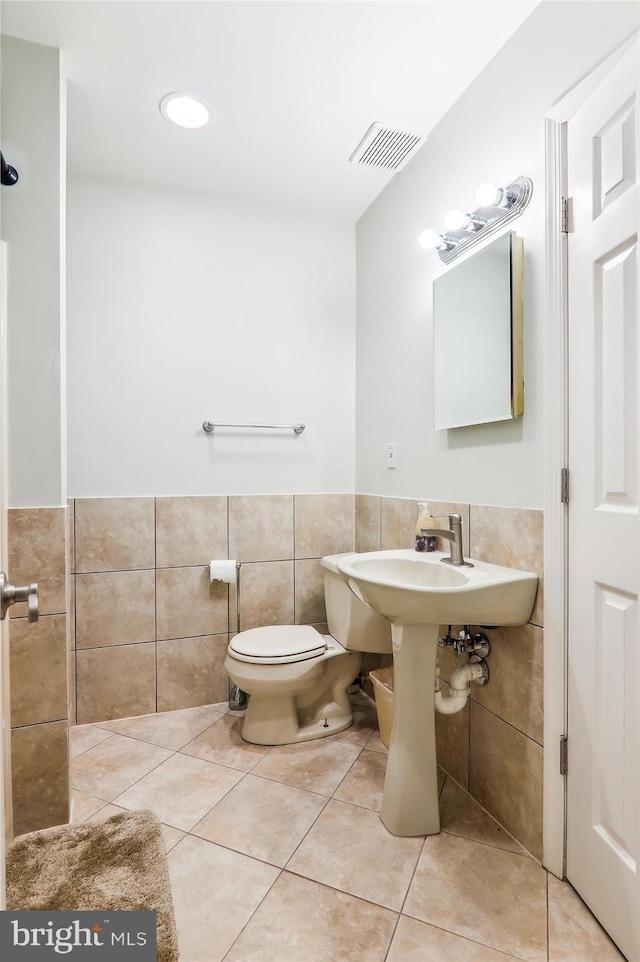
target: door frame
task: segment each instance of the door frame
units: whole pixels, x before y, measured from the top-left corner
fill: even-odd
[[[6,853],[13,834],[11,779],[11,726],[9,696],[9,634],[8,617],[0,625],[0,911],[6,908]],[[7,529],[8,480],[7,465],[8,438],[6,421],[7,406],[7,243],[0,240],[0,569],[8,572]]]
[[[558,878],[564,878],[566,859],[566,777],[560,773],[560,739],[568,734],[567,704],[568,644],[568,508],[561,500],[561,470],[568,467],[568,235],[562,231],[562,198],[567,196],[567,158],[566,135],[568,122],[638,38],[639,34],[635,33],[548,110],[545,116],[545,147],[546,211],[545,222],[547,306],[543,338],[544,398],[543,428],[546,441],[544,476],[544,723],[543,802],[543,865]]]

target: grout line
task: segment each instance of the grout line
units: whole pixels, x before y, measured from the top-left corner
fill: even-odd
[[[443,770],[445,769],[441,769],[445,775],[443,782],[438,794],[438,798],[439,804],[443,793],[447,780],[450,776]]]
[[[332,796],[328,796],[309,788],[302,788],[298,785],[293,785],[289,783],[281,781],[277,779],[264,774],[255,772],[255,768],[264,759],[260,759],[256,764],[253,769],[244,773],[247,775],[251,775],[256,778],[260,778],[266,781],[282,785],[287,788],[291,788],[297,791],[304,792],[327,801],[331,800]],[[265,756],[265,759],[272,749],[280,746],[272,746]]]
[[[534,861],[542,868],[544,867],[529,853],[524,848],[522,852],[517,852],[510,849],[506,849],[492,842],[480,839],[472,838],[469,836],[459,834],[450,829],[441,829],[441,834],[445,834],[457,838],[463,839],[464,841],[494,849],[503,852],[508,855],[513,855],[529,861]]]
[[[281,872],[286,870],[286,866],[291,860],[300,846],[324,811],[328,802],[332,799],[322,796],[316,796],[323,798],[325,803],[314,818],[311,824],[304,834],[300,841],[295,847],[293,852],[288,857],[283,867],[258,856],[249,854],[222,842],[199,835],[195,831],[200,823],[212,813],[221,801],[240,785],[246,776],[252,773],[246,772],[242,778],[220,799],[212,807],[187,833],[200,840],[206,841],[212,844],[217,845],[227,850],[254,860],[273,868],[277,869]],[[284,786],[287,787],[296,787],[294,786]]]
[[[456,837],[467,838],[471,841],[476,841],[480,844],[484,844],[507,852],[531,859],[543,868],[542,863],[534,856],[497,820],[480,802],[451,775],[447,771],[445,781],[450,779],[467,795],[474,805],[476,805],[503,831],[521,848],[524,855],[519,852],[511,852],[507,849],[503,849],[490,842],[475,839],[471,839],[467,836],[459,836],[455,833],[448,830],[444,830],[447,834],[456,835]],[[444,784],[442,790],[444,792]]]
[[[409,881],[407,885],[405,893],[399,911],[400,915],[404,914],[404,908],[411,888],[423,853],[429,836],[425,836],[421,846]]]
[[[356,764],[360,758],[363,749],[362,749],[355,758],[336,787],[331,797],[337,801],[346,801],[342,799],[336,799],[335,797],[341,786],[350,774]],[[366,806],[357,806],[363,808]]]
[[[467,780],[467,786],[471,789],[471,765],[472,743],[471,711],[471,706],[469,704],[467,714],[467,770],[466,774]],[[450,684],[449,689],[450,691]]]
[[[297,570],[296,543],[295,505],[295,493],[292,497],[291,511],[292,525],[292,537],[293,569],[293,625],[297,624],[296,584]]]
[[[296,591],[297,567],[297,561],[295,558],[292,562],[292,580],[293,624],[296,625],[297,623],[297,614]]]
[[[324,798],[324,803],[311,824],[303,835],[285,863],[282,870],[285,870],[292,860],[317,823],[318,820],[325,811],[329,803],[332,799],[331,797],[321,796],[317,796]]]
[[[211,842],[214,844],[220,844],[211,840],[195,834],[195,830],[205,818],[207,818],[216,807],[221,802],[237,787],[244,781],[249,772],[243,771],[236,769],[228,769],[234,771],[241,776],[235,784],[233,785],[219,798],[216,801],[201,817],[197,819],[196,823],[187,830],[179,829],[196,838]],[[222,845],[222,847],[227,848],[231,851],[238,851],[228,846]],[[207,761],[204,759],[198,759],[202,761]],[[227,765],[223,767],[229,768]]]
[[[546,955],[548,961],[550,958],[550,932],[549,909],[549,875],[547,871],[545,882],[545,896],[546,918]]]
[[[280,869],[276,877],[267,890],[257,906],[246,920],[237,936],[229,947],[222,960],[223,962],[227,959],[230,952],[249,924],[283,873],[283,869]],[[269,863],[265,863],[273,866]]]
[[[103,650],[111,648],[123,649],[133,647],[137,645],[154,644],[166,641],[179,641],[203,638],[221,638],[227,634],[227,632],[219,632],[203,635],[183,636],[171,638],[159,638],[156,643],[152,638],[145,641],[127,642],[120,644],[90,646],[83,648],[78,648],[77,651],[84,651]],[[142,717],[138,715],[126,716],[127,717]],[[191,707],[205,707],[203,706],[188,706]],[[184,710],[182,709],[169,709],[172,710]],[[148,711],[142,714],[150,714]]]
[[[141,567],[125,568],[117,568],[101,569],[75,572],[75,574],[82,576],[87,575],[98,575],[116,573],[121,573],[147,571],[154,571],[157,569],[153,566],[139,566]],[[196,565],[192,565],[190,566],[169,566],[172,567],[203,567]]]
[[[325,803],[314,820],[312,824],[302,838],[285,864],[285,870],[296,853],[309,834],[319,818],[324,812],[330,801],[343,801],[335,798],[335,794],[344,780],[352,769],[364,749],[364,745],[341,780],[331,796],[323,796],[319,793],[311,792],[314,794],[326,799]],[[367,811],[373,811],[362,806],[359,806],[354,803],[344,802],[344,804],[350,804],[354,807]],[[298,786],[289,786],[293,788]],[[307,788],[303,790],[309,791]]]
[[[394,940],[399,923],[402,917],[402,913],[400,912],[397,917],[385,954],[384,958],[384,962],[386,962]]]
[[[68,722],[69,720],[68,716],[62,716],[62,717],[40,722],[31,722],[27,724],[19,725],[12,725],[9,731],[14,732],[39,727],[43,727],[47,725],[59,724],[61,722]]]
[[[75,579],[75,575],[72,575],[73,581],[73,637],[68,656],[71,662],[72,676],[72,682],[73,692],[72,699],[73,703],[72,708],[73,721],[70,717],[69,722],[70,727],[77,725],[78,709],[78,696],[79,692],[78,683],[77,633],[77,609],[76,605],[77,587]],[[71,617],[71,608],[68,616]],[[72,692],[69,692],[70,697]]]
[[[101,807],[83,819],[75,821],[69,821],[67,825],[76,825],[89,824],[92,819],[101,812],[109,805],[112,803],[108,802],[105,802],[97,796],[89,796],[97,799],[99,801],[104,803]],[[71,816],[72,797],[73,791],[80,791],[71,789],[70,791],[69,804],[69,813]],[[90,793],[82,793],[86,795]]]
[[[76,500],[74,497],[73,502],[73,548],[72,567],[72,571],[75,575],[77,568],[77,529],[76,506]]]
[[[336,798],[334,794],[329,800],[334,801],[339,804],[348,806],[361,811],[368,812],[375,815],[380,816],[380,810],[373,809],[353,801],[339,798]],[[409,836],[420,838],[421,836]]]
[[[139,777],[133,782],[117,794],[114,798],[106,800],[106,804],[117,804],[115,800],[139,782],[149,774],[154,771],[176,754],[176,751],[169,749],[164,749],[160,746],[152,746],[172,753],[166,758],[161,761]],[[118,735],[122,738],[126,738],[131,741],[139,742],[145,745],[149,745],[149,743],[141,742],[141,740],[130,736],[122,735],[119,733],[112,733]],[[78,791],[84,791],[84,789],[74,789],[73,783],[71,786],[72,789]],[[102,742],[92,748],[99,748]],[[102,796],[94,795],[94,797],[100,798]],[[86,794],[94,794],[91,792],[86,792]],[[173,828],[178,826],[169,826]],[[105,739],[104,743],[109,739]]]
[[[77,536],[76,499],[74,498],[72,503],[73,505],[73,550],[72,565],[73,575],[73,647],[71,653],[73,660],[74,712],[74,724],[77,724],[78,714],[78,702],[79,694],[78,671],[77,642],[77,600],[78,590],[76,573],[77,563]],[[71,764],[71,759],[69,763],[69,769]]]
[[[93,749],[98,747],[106,742],[112,734],[116,734],[109,731],[109,735],[105,738],[71,757],[70,758],[70,769],[71,769],[75,760]],[[74,789],[77,791],[82,791],[84,790],[78,789]],[[106,729],[102,729],[100,730],[106,731]],[[92,727],[98,727],[97,725]],[[87,794],[92,794],[90,793],[84,793]]]
[[[127,568],[116,568],[102,569],[74,572],[80,576],[89,575],[101,575],[115,573],[122,573],[146,571],[167,571],[175,569],[200,568],[208,568],[209,561],[192,564],[184,565],[164,565],[157,568],[146,566]],[[323,556],[313,555],[306,555],[298,558],[288,557],[262,559],[258,561],[243,561],[242,564],[257,565],[297,561],[316,560]],[[335,553],[351,553],[349,552],[332,552]],[[65,613],[63,612],[51,612],[54,613]]]
[[[252,770],[249,774],[256,774],[256,777],[260,777],[271,782],[275,782],[286,786],[309,792],[311,794],[317,795],[324,798],[331,799],[333,795],[326,795],[318,790],[314,791],[307,788],[301,789],[300,786],[292,785],[287,782],[283,782],[282,780],[264,773],[256,773]],[[283,747],[281,746],[272,746],[272,748]]]
[[[78,674],[78,665],[77,650],[74,646],[73,652],[72,650],[71,655],[74,661],[73,668],[74,668],[73,675],[74,693],[75,695],[74,700],[73,712],[74,718],[73,723],[77,726],[78,710],[78,699],[79,695]]]
[[[145,777],[165,762],[169,760],[169,758],[175,755],[181,754],[187,757],[193,758],[206,763],[219,766],[231,771],[242,774],[241,782],[246,775],[251,773],[251,771],[241,770],[233,767],[229,765],[223,763],[219,761],[214,762],[209,759],[204,758],[184,752],[182,749],[186,747],[192,741],[199,736],[196,735],[186,743],[181,748],[177,749],[168,748],[167,746],[159,745],[156,743],[150,742],[142,738],[143,737],[128,734],[124,734],[121,732],[111,732],[112,735],[119,735],[120,737],[127,738],[133,741],[136,741],[149,746],[171,752],[171,754],[168,758],[164,759],[159,763],[147,772],[141,776],[129,786],[117,794],[122,795],[131,787],[136,784]],[[217,724],[222,721],[222,718],[219,718],[205,729],[202,731],[207,731],[213,727]],[[86,723],[95,726],[93,727],[98,727],[105,731],[111,731],[102,727],[100,722],[94,722],[92,723]],[[95,745],[90,748],[98,748],[104,742],[108,740],[104,738],[104,740],[96,745]],[[85,754],[92,749],[88,749],[84,752],[79,754]],[[129,716],[134,718],[139,717],[145,717],[143,716]],[[255,763],[257,765],[262,759]],[[169,826],[172,827],[178,828],[178,826]],[[176,711],[181,711],[181,709],[177,709]],[[179,830],[185,831],[183,828]],[[75,757],[81,757],[79,755]],[[155,714],[153,713],[147,713],[150,714]],[[229,793],[227,792],[225,795]],[[111,800],[114,804],[113,800]],[[199,733],[202,734],[203,732]],[[221,799],[217,800],[220,801]]]
[[[469,700],[478,707],[484,710],[503,723],[525,737],[538,747],[543,749],[544,746],[519,728],[478,701],[471,695]],[[471,712],[469,712],[469,720],[471,716]],[[472,734],[470,729],[469,736]],[[471,752],[469,752],[469,756],[471,756]]]
[[[319,885],[329,891],[342,893],[363,903],[367,903],[379,909],[394,913],[397,916],[394,930],[389,940],[389,944],[385,954],[386,959],[394,938],[400,918],[404,915],[408,918],[416,918],[410,915],[405,915],[404,908],[408,894],[412,884],[425,846],[427,842],[428,836],[424,839],[409,883],[400,910],[391,908],[389,906],[355,894],[337,886],[331,885],[295,871],[288,868],[287,867],[293,857],[316,824],[321,815],[324,813],[328,804],[334,797],[347,774],[352,770],[355,763],[365,749],[368,742],[372,735],[370,735],[366,742],[360,746],[356,755],[347,772],[334,791],[333,796],[326,796],[316,792],[311,792],[307,789],[301,789],[297,786],[292,786],[282,782],[278,783],[295,789],[305,791],[324,799],[324,803],[322,807],[318,812],[313,821],[288,859],[284,866],[279,866],[260,858],[243,852],[222,843],[195,834],[195,830],[200,823],[215,809],[215,807],[246,779],[247,775],[253,774],[253,770],[241,773],[241,777],[209,810],[191,829],[186,830],[175,825],[170,825],[166,823],[162,823],[175,830],[184,833],[183,838],[189,836],[193,837],[211,844],[218,845],[222,848],[231,852],[242,855],[247,858],[276,870],[277,874],[273,881],[258,904],[248,917],[234,941],[227,951],[227,956],[230,951],[264,902],[276,883],[282,876],[285,871],[288,874],[311,884]],[[99,801],[103,801],[104,805],[99,809],[97,814],[110,804],[122,807],[119,803],[118,800],[122,795],[157,768],[174,755],[181,753],[181,749],[176,750],[166,749],[172,753],[148,772],[145,773],[138,779],[112,799],[108,800],[101,799],[99,796],[95,796]],[[468,939],[468,941],[472,942],[485,948],[492,948],[485,943],[478,942],[474,939],[469,939],[468,936],[461,936],[461,933],[449,930],[433,923],[425,923],[423,919],[416,919],[423,924],[430,924],[444,932],[449,932],[454,935]],[[548,955],[548,873],[545,880],[546,885],[547,911],[547,958]],[[134,736],[124,735],[123,737],[146,744],[143,739]],[[342,802],[355,808],[362,809],[363,807],[351,802]],[[222,719],[218,719],[212,725],[207,727],[204,731],[207,731]],[[497,949],[497,947],[493,946],[497,950],[503,952],[507,952],[510,950],[503,948]],[[265,757],[273,750],[270,747],[263,757]],[[477,840],[469,839],[463,836],[464,840],[472,842]],[[175,848],[182,840],[181,838],[171,849]],[[268,776],[256,775],[255,777],[269,778]],[[233,769],[236,773],[240,774],[239,769]],[[92,747],[99,748],[101,743]],[[219,761],[212,764],[221,764]],[[447,775],[445,780],[451,777]],[[274,779],[268,779],[272,781],[278,781]],[[200,759],[206,761],[210,761],[207,759]],[[370,808],[365,810],[372,811]],[[519,854],[517,853],[507,853],[510,854]],[[197,734],[194,738],[198,738]]]
[[[67,616],[67,610],[61,610],[63,611],[40,612],[38,620],[42,620],[46,618],[54,617]],[[8,624],[15,622],[23,622],[28,620],[28,614],[22,615],[17,615],[9,613],[7,619]]]
[[[170,848],[165,849],[165,856],[168,856],[171,851],[175,848],[177,844],[183,840],[189,833],[183,832],[185,830],[177,829],[173,826],[165,826],[171,829],[182,833],[182,837],[178,839],[171,844]],[[160,823],[164,826],[166,823]]]
[[[504,948],[498,948],[485,942],[480,942],[453,929],[448,929],[443,926],[433,922],[425,922],[425,920],[416,916],[410,915],[403,912],[402,916],[409,919],[420,922],[425,925],[435,928],[445,933],[470,942],[479,946],[485,949],[489,949],[504,954],[506,959],[516,959],[522,962],[528,962],[523,956],[518,955],[512,950]]]
[[[294,493],[292,496],[292,536],[293,558],[294,560],[298,560],[297,557],[297,550],[296,527],[296,497],[297,497]]]
[[[300,872],[290,868],[285,867],[284,871],[300,879],[320,885],[327,889],[346,895],[350,898],[354,899],[372,906],[378,909],[401,916],[401,911],[386,904],[374,900],[365,896],[356,894],[338,886],[329,884],[311,876],[305,875]],[[342,959],[334,961],[337,962],[342,962]]]
[[[208,731],[222,720],[221,718],[214,721],[200,732],[192,737],[180,747],[176,749],[169,748],[168,746],[159,744],[141,736],[137,735],[129,735],[119,731],[115,731],[103,727],[104,722],[100,722],[92,723],[94,727],[97,727],[112,734],[119,734],[150,745],[154,747],[172,751],[176,754],[184,754],[190,757],[197,757],[183,751],[189,744],[202,734]],[[146,717],[144,716],[131,716],[134,717]],[[210,759],[200,759],[206,761]],[[149,713],[151,716],[155,713]],[[214,764],[222,764],[217,762]]]

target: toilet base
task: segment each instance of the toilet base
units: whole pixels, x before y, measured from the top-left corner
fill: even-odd
[[[281,745],[307,741],[324,737],[343,731],[353,724],[353,716],[350,704],[340,705],[335,702],[328,704],[318,713],[314,712],[310,718],[306,712],[297,709],[295,697],[268,698],[252,695],[242,726],[241,735],[243,740],[252,744],[267,745]]]
[[[241,731],[243,740],[257,745],[281,745],[307,741],[337,733],[349,727],[354,720],[347,688],[360,671],[363,652],[346,650],[332,636],[325,636],[326,650],[322,655],[308,659],[277,664],[268,664],[236,659],[229,650],[225,662],[225,669],[234,683],[251,695]]]
[[[252,663],[239,662],[228,655],[224,666],[233,681],[251,695],[241,731],[243,740],[258,745],[281,745],[307,741],[335,734],[348,728],[353,722],[353,714],[347,688],[360,671],[363,653],[347,651],[331,637],[326,652],[322,657],[308,661],[281,665],[256,665]]]

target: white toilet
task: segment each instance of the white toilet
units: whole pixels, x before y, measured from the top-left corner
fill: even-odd
[[[319,738],[344,730],[352,724],[353,716],[347,689],[360,671],[363,652],[392,653],[390,624],[353,595],[337,570],[336,562],[341,554],[322,558],[325,597],[329,635],[323,635],[309,625],[266,626],[239,632],[230,642],[224,668],[234,683],[251,696],[243,723],[242,737],[247,742],[269,745],[287,744]]]

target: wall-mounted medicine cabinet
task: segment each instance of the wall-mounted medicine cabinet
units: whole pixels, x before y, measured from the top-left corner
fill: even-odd
[[[522,239],[510,231],[434,280],[433,288],[434,428],[438,430],[512,419],[523,414],[524,407],[523,356],[523,316],[522,293],[523,251]]]

